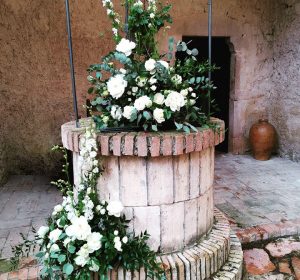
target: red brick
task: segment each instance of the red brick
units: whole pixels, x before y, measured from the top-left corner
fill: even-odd
[[[148,155],[147,138],[146,134],[144,133],[140,133],[137,137],[136,144],[137,148],[138,156],[144,157]]]
[[[18,280],[27,280],[28,272],[28,268],[22,268],[24,269],[19,270],[18,276]]]
[[[261,275],[275,270],[275,265],[271,262],[269,257],[267,253],[262,249],[254,249],[250,250],[245,250],[244,253],[244,260],[247,272],[250,274],[255,275]]]
[[[203,134],[202,132],[198,131],[198,132],[195,137],[195,151],[200,151],[202,150]]]
[[[219,128],[217,128],[214,133],[214,145],[218,145],[220,143],[221,131]]]
[[[288,261],[283,261],[279,263],[279,271],[283,273],[290,274],[292,274],[291,269],[290,269]]]
[[[185,149],[186,153],[188,153],[193,152],[195,148],[194,145],[194,136],[195,134],[193,133],[191,133],[185,136]]]
[[[152,137],[151,140],[150,152],[152,157],[156,157],[160,155],[160,137]]]
[[[179,155],[183,154],[184,144],[184,136],[182,135],[176,135],[174,141],[175,139],[174,148],[174,155]]]
[[[209,140],[210,134],[209,129],[208,131],[207,129],[203,131],[203,144],[202,146],[203,150],[207,149],[209,147],[210,143],[210,138]]]
[[[125,136],[124,145],[123,154],[126,155],[133,155],[134,153],[134,140],[136,133],[130,133]]]
[[[27,258],[23,258],[20,262],[19,269],[35,265],[37,264],[37,260],[33,257],[29,257]]]
[[[109,142],[110,136],[108,135],[102,135],[104,134],[100,135],[100,148],[99,146],[101,153],[101,155],[110,155],[109,146]]]
[[[162,151],[164,156],[167,156],[172,155],[172,151],[173,141],[172,137],[168,135],[164,135],[162,139]]]
[[[38,278],[39,272],[39,268],[37,267],[30,267],[28,270],[28,275],[27,279],[30,280],[35,280],[40,278]]]
[[[288,239],[283,239],[272,242],[267,245],[266,248],[270,253],[271,256],[278,258],[284,257],[284,256],[289,254],[293,252],[300,251],[300,242],[299,242],[294,239],[290,239],[286,238]]]
[[[300,279],[300,258],[298,257],[293,257],[292,260],[292,264],[296,277],[296,279]]]
[[[13,272],[9,272],[8,279],[18,279],[18,273],[19,275],[18,271],[11,271]]]
[[[209,147],[211,147],[215,146],[215,141],[214,136],[215,138],[214,131],[211,129],[209,129]]]
[[[118,134],[112,137],[113,150],[113,154],[116,156],[120,156],[121,154],[121,147],[122,135],[123,137],[125,133],[118,133]]]
[[[4,273],[0,274],[0,280],[7,280],[8,278],[8,273]]]

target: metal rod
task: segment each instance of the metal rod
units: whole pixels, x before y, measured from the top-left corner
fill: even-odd
[[[70,15],[69,8],[69,1],[67,0],[65,0],[66,12],[66,19],[67,25],[68,39],[69,55],[70,69],[72,86],[73,106],[74,111],[76,120],[76,125],[77,129],[79,127],[79,123],[78,118],[79,120],[78,113],[77,100],[76,91],[76,87],[75,76],[73,58],[72,38],[71,27]]]
[[[129,11],[128,0],[126,0],[125,7],[125,28],[126,38],[129,39],[128,24]]]
[[[209,83],[211,83],[211,74],[212,56],[212,0],[208,0],[208,54],[209,70],[208,75]],[[209,87],[208,94],[208,114],[210,117],[211,111],[211,90]]]

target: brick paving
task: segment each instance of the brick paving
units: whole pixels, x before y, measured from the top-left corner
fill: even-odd
[[[62,201],[60,193],[55,187],[50,184],[50,179],[44,176],[12,176],[6,184],[0,188],[0,259],[6,259],[12,257],[11,247],[17,244],[22,240],[20,234],[21,232],[27,237],[30,232],[30,230],[33,226],[38,229],[41,225],[45,224],[45,220],[51,212],[54,206]]]

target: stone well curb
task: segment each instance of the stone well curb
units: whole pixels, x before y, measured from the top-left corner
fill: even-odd
[[[225,133],[225,126],[223,121],[212,117],[212,123],[215,123],[219,129],[214,130],[210,129],[199,129],[198,132],[193,132],[184,135],[182,132],[173,131],[167,132],[139,132],[103,133],[99,133],[97,138],[99,146],[99,155],[108,156],[112,155],[117,156],[127,155],[125,156],[137,156],[144,157],[149,156],[154,157],[161,156],[180,155],[197,151],[201,151],[214,146],[224,141]],[[79,152],[79,143],[81,134],[83,134],[84,128],[75,128],[75,122],[69,122],[62,125],[61,131],[63,146],[69,150],[75,152]]]

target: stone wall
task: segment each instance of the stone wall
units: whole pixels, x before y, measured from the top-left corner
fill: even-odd
[[[270,121],[276,128],[279,135],[279,151],[282,156],[298,161],[300,160],[300,85],[299,81],[300,77],[300,0],[280,0],[276,2],[274,27],[275,32],[274,41],[274,62],[272,76],[273,89],[269,101],[270,106],[268,107]]]
[[[51,146],[60,142],[60,125],[68,120],[73,119],[66,30],[65,25],[64,1],[58,0],[49,1],[45,0],[35,1],[1,0],[0,5],[0,49],[0,78],[0,112],[2,125],[0,138],[5,140],[5,146],[0,146],[1,152],[0,161],[4,161],[7,173],[36,173],[53,170],[56,162],[49,152]],[[231,109],[230,124],[230,151],[241,153],[247,149],[247,139],[250,126],[259,118],[266,115],[265,100],[273,92],[269,74],[273,72],[273,15],[274,1],[225,0],[220,3],[215,0],[213,36],[229,36],[232,53],[232,85],[230,105]],[[89,64],[96,62],[113,47],[109,25],[105,13],[98,0],[84,1],[71,0],[70,3],[72,19],[74,54],[80,113],[83,117],[86,111],[81,107],[85,102],[87,85],[86,78],[86,69]],[[174,24],[168,34],[161,36],[162,41],[167,42],[167,35],[173,35],[179,39],[182,35],[207,36],[207,0],[198,1],[190,0],[182,1],[172,0]],[[276,32],[277,39],[284,37],[284,32]],[[286,21],[281,30],[289,27],[290,23]],[[99,36],[99,32],[104,32],[103,37]],[[294,94],[291,88],[290,95]]]

